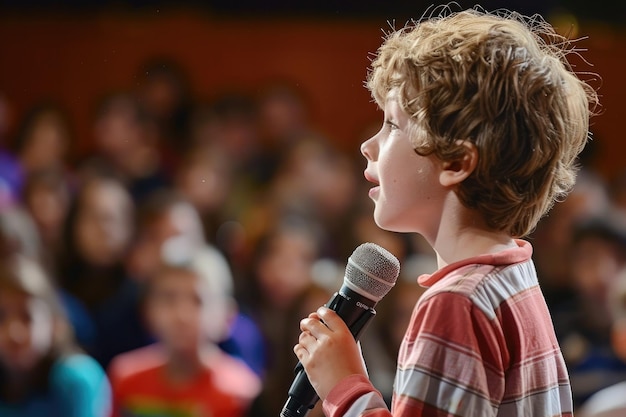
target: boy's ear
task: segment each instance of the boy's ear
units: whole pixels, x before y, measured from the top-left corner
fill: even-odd
[[[444,161],[442,164],[442,168],[439,179],[442,186],[447,187],[458,185],[468,177],[469,177],[476,167],[478,162],[478,151],[474,143],[473,143],[468,140],[457,140],[456,144],[464,148],[463,156],[458,159],[451,161]]]

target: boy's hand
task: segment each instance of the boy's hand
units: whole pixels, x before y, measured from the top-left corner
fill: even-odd
[[[321,399],[325,399],[334,386],[347,376],[357,374],[367,375],[358,345],[344,321],[333,311],[325,307],[321,307],[317,312],[312,313],[300,323],[301,332],[298,344],[294,346],[294,352],[304,367],[311,383]]]

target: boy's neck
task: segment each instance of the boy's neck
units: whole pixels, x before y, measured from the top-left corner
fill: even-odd
[[[435,233],[432,245],[437,254],[438,267],[441,268],[455,262],[485,254],[499,252],[503,250],[513,248],[517,246],[514,239],[506,233],[489,229],[479,215],[469,210],[463,210],[455,216],[447,216],[447,222]]]
[[[217,347],[213,346],[202,346],[194,351],[186,352],[170,352],[168,360],[166,364],[166,370],[169,380],[174,383],[183,383],[192,379],[202,371],[207,369],[212,356],[215,354]]]

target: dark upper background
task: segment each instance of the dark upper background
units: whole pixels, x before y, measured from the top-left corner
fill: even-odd
[[[27,109],[43,99],[54,99],[67,108],[73,124],[79,155],[89,149],[94,106],[102,95],[113,90],[132,89],[143,63],[154,57],[166,57],[178,62],[186,73],[193,95],[200,99],[208,99],[228,90],[253,94],[270,80],[285,79],[297,84],[310,103],[314,125],[348,151],[356,153],[356,145],[380,116],[363,85],[370,54],[379,46],[383,30],[392,22],[401,27],[408,18],[420,18],[432,1],[360,1],[264,0],[159,1],[153,0],[113,1],[86,1],[0,0],[0,92],[6,95],[13,107],[12,128]],[[623,79],[626,62],[626,2],[573,0],[487,0],[479,3],[488,10],[504,7],[526,14],[540,13],[561,30],[573,29],[575,36],[590,37],[579,43],[593,67],[578,64],[577,70],[600,73],[603,113],[593,120],[596,153],[593,165],[608,178],[622,171],[622,121],[624,113],[622,99],[626,94],[626,84]],[[478,1],[459,1],[462,8],[474,5]]]
[[[100,12],[114,9],[128,11],[148,10],[157,7],[165,8],[180,7],[208,11],[212,13],[240,16],[251,15],[262,17],[274,16],[287,17],[301,16],[325,18],[346,18],[413,17],[437,2],[426,0],[334,0],[213,0],[129,0],[125,1],[105,0],[0,0],[0,8],[5,11],[30,12],[34,10],[65,13],[88,12]],[[505,8],[515,10],[525,14],[542,13],[550,13],[558,9],[565,9],[586,19],[594,19],[623,25],[626,15],[626,3],[614,0],[501,0],[465,1],[461,0],[454,2],[463,7],[470,7],[479,4],[487,9]]]

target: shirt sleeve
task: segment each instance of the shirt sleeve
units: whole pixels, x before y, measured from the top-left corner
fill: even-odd
[[[50,377],[50,388],[61,415],[68,417],[107,417],[109,413],[111,404],[111,389],[105,372],[95,360],[88,356],[79,354],[66,357],[61,359],[54,364]]]
[[[394,397],[392,405],[392,412],[388,410],[380,394],[364,376],[356,375],[345,378],[331,391],[323,404],[325,414],[330,417],[416,417],[425,416],[434,417],[495,416],[504,390],[504,365],[507,356],[501,351],[504,341],[498,326],[468,299],[462,295],[451,293],[441,293],[420,304],[415,311],[400,352],[397,372],[394,384]]]
[[[375,417],[387,417],[391,415],[384,401],[382,396],[365,376],[358,374],[346,377],[333,388],[323,403],[323,410],[325,415],[329,417],[356,417],[360,416]]]

